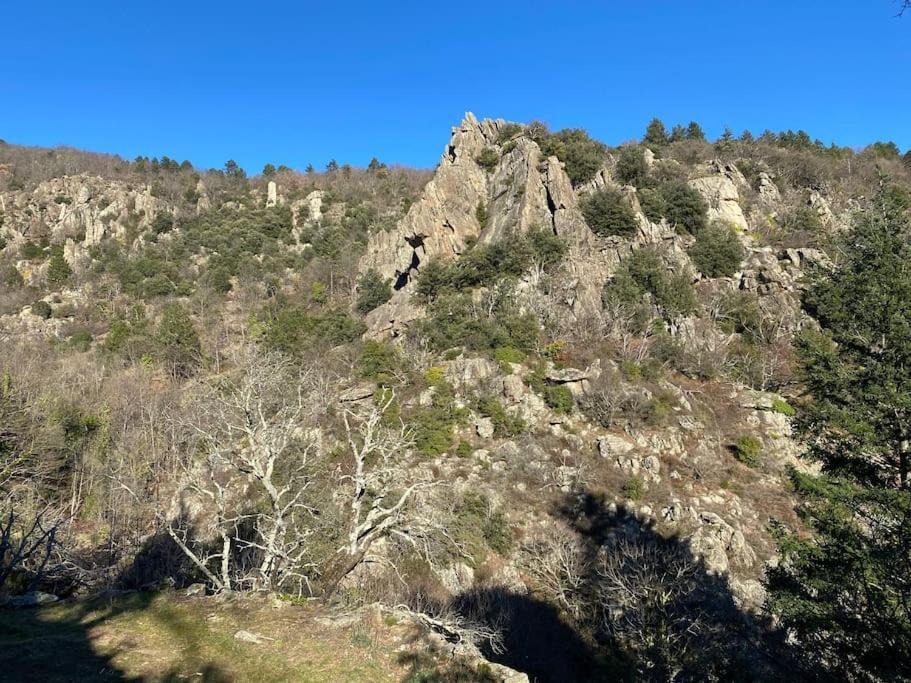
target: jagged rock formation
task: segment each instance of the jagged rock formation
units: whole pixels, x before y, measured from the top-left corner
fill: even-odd
[[[600,288],[609,273],[609,265],[617,260],[604,253],[611,250],[612,240],[598,241],[585,224],[576,194],[561,162],[554,157],[545,158],[535,142],[522,135],[501,145],[498,137],[506,122],[502,120],[478,122],[469,112],[459,127],[454,128],[435,175],[425,188],[423,195],[393,231],[373,234],[360,264],[361,272],[372,269],[394,282],[395,294],[391,302],[371,313],[367,321],[373,335],[397,333],[421,311],[409,299],[413,283],[422,265],[432,259],[450,261],[462,253],[469,238],[475,238],[482,243],[496,241],[511,233],[523,233],[534,227],[548,229],[565,239],[569,245],[564,302],[575,315],[595,315],[600,307]],[[478,155],[487,148],[496,150],[501,159],[492,173],[487,173],[477,162]],[[490,217],[485,226],[479,220],[479,206]]]
[[[99,244],[106,236],[122,240],[133,239],[150,225],[160,212],[171,210],[166,202],[154,196],[150,185],[135,187],[119,181],[112,181],[97,176],[79,175],[61,177],[42,182],[31,192],[19,191],[0,193],[0,207],[5,217],[0,232],[12,245],[31,238],[47,238],[54,242],[69,242],[65,253],[73,266],[78,264],[81,250]],[[204,189],[200,194],[200,203],[205,196]]]

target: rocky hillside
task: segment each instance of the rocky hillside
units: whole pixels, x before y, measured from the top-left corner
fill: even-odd
[[[791,429],[803,400],[793,361],[793,335],[816,324],[802,303],[808,275],[832,267],[831,243],[876,191],[880,172],[907,186],[909,170],[883,145],[859,152],[815,144],[802,132],[706,142],[696,126],[611,149],[580,132],[466,116],[453,133],[432,176],[379,164],[300,175],[284,168],[248,180],[236,167],[202,174],[173,162],[107,162],[96,172],[43,177],[21,149],[0,155],[0,338],[4,341],[0,481],[25,530],[36,518],[55,535],[39,537],[48,554],[20,558],[5,591],[42,590],[73,597],[99,590],[204,583],[207,591],[262,590],[326,600],[339,609],[377,602],[420,625],[437,646],[449,649],[505,679],[587,680],[597,675],[727,677],[736,669],[764,679],[791,675],[766,609],[765,571],[777,561],[776,528],[800,529],[787,473],[813,470]],[[653,590],[666,597],[657,612],[650,601]]]

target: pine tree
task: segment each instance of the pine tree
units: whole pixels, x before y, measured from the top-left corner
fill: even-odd
[[[810,455],[822,463],[823,477],[792,472],[793,485],[803,499],[799,511],[813,534],[780,533],[781,564],[769,576],[770,605],[794,636],[809,668],[843,679],[862,680],[907,680],[911,675],[911,502],[908,449],[911,442],[911,268],[911,233],[906,195],[884,186],[870,208],[857,218],[853,231],[839,244],[840,262],[834,270],[817,274],[807,295],[807,304],[822,329],[804,333],[797,342],[802,376],[810,400],[797,421]]]
[[[47,273],[47,281],[49,285],[56,286],[60,286],[67,282],[73,272],[64,257],[62,245],[56,245],[51,248],[51,256],[49,262]]]
[[[644,144],[657,147],[666,146],[669,142],[668,134],[664,124],[659,118],[653,118],[648,125],[643,140]]]
[[[173,376],[178,377],[187,377],[193,374],[200,364],[202,356],[199,338],[189,314],[180,304],[174,303],[167,305],[163,310],[161,320],[156,334],[157,354]]]
[[[686,135],[687,139],[690,140],[705,141],[705,135],[700,125],[696,121],[691,121],[688,125]]]

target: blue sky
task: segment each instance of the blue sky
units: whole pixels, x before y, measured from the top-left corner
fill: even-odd
[[[302,168],[310,162],[321,168],[330,158],[364,166],[374,155],[387,162],[429,167],[436,163],[452,127],[466,112],[521,121],[537,118],[555,127],[582,127],[612,145],[639,136],[652,115],[670,124],[695,119],[714,137],[727,125],[736,131],[802,128],[825,141],[858,147],[878,139],[893,139],[904,151],[911,145],[911,14],[898,20],[896,0],[753,0],[602,0],[598,2],[300,2],[240,3],[232,0],[146,3],[105,1],[49,2],[0,4],[3,31],[0,58],[0,138],[20,144],[72,146],[131,157],[165,155],[204,167],[220,167],[228,157],[255,173],[267,162]]]

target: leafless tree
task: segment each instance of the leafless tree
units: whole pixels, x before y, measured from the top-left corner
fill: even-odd
[[[9,507],[0,518],[0,590],[2,590],[10,576],[19,571],[28,571],[31,575],[33,584],[41,577],[55,546],[59,520],[49,518],[48,508],[28,517],[18,513]]]
[[[209,388],[198,401],[195,416],[188,425],[195,437],[194,444],[206,454],[202,462],[189,467],[187,487],[207,503],[213,534],[219,538],[220,549],[204,554],[205,538],[190,538],[186,528],[169,527],[170,536],[219,591],[237,587],[260,589],[288,588],[293,582],[300,591],[307,582],[308,552],[312,526],[308,523],[319,511],[308,502],[317,467],[316,458],[320,451],[320,432],[315,422],[326,404],[327,389],[324,378],[313,368],[295,370],[288,361],[277,355],[247,351],[241,362],[238,377]]]
[[[588,608],[586,594],[591,563],[584,545],[573,531],[555,522],[542,529],[523,546],[522,553],[524,567],[534,578],[544,593],[554,598],[561,607],[578,622]]]
[[[711,597],[706,590],[703,570],[686,549],[675,542],[636,536],[632,538],[623,537],[601,548],[596,559],[595,601],[602,627],[628,648],[640,654],[647,667],[665,672],[667,680],[673,680],[698,648],[705,649],[712,636],[709,632],[717,626],[708,613]]]
[[[341,581],[361,563],[377,540],[394,535],[413,543],[414,539],[409,535],[405,523],[405,513],[416,492],[433,485],[431,481],[413,480],[401,460],[413,444],[412,434],[401,421],[395,426],[388,425],[385,415],[395,400],[394,392],[390,391],[382,402],[365,410],[344,409],[343,420],[348,452],[351,458],[351,470],[341,476],[341,481],[348,491],[345,495],[346,535],[344,546],[339,549],[340,563],[326,590],[330,595],[336,591]]]

